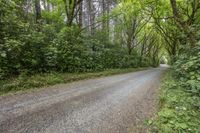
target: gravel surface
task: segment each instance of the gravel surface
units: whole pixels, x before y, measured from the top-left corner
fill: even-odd
[[[62,84],[42,89],[38,91],[0,97],[0,133],[115,133],[138,132],[145,132],[146,128],[142,124],[147,118],[152,116],[155,111],[157,103],[156,99],[161,77],[166,68],[164,67],[160,67],[143,71],[106,77],[80,81],[67,84]]]

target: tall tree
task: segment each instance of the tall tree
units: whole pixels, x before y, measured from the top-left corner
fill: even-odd
[[[39,22],[42,16],[41,15],[41,9],[40,0],[35,0],[35,15],[36,23],[40,23]]]
[[[82,0],[63,0],[64,4],[65,4],[65,8],[67,19],[67,26],[72,26],[74,18],[75,19],[76,18],[79,11],[80,6],[79,5],[81,4]]]
[[[83,1],[82,1],[79,6],[79,14],[78,18],[79,20],[78,21],[80,29],[83,25]]]

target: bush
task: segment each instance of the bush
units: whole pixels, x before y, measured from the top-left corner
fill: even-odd
[[[199,124],[200,126],[200,119],[199,121],[200,115],[200,68],[200,45],[198,44],[197,46],[189,50],[180,56],[174,64],[171,71],[168,75],[164,82],[161,93],[161,110],[159,111],[157,119],[152,124],[156,127],[152,130],[154,130],[157,132],[165,132],[180,133],[178,132],[185,133],[196,133],[200,131]]]
[[[167,133],[195,133],[199,132],[200,128],[199,129],[200,122],[199,118],[200,116],[200,112],[199,114],[200,109],[198,104],[200,103],[200,97],[196,97],[190,94],[192,93],[185,91],[185,88],[181,85],[184,83],[176,79],[172,76],[172,72],[173,71],[169,72],[163,83],[161,92],[160,101],[161,110],[159,111],[157,116],[156,119],[150,121],[152,125],[152,132]]]
[[[173,69],[175,74],[174,76],[179,79],[182,83],[183,87],[186,88],[186,91],[189,91],[194,95],[200,96],[200,62],[200,44],[197,45],[197,46],[190,51],[188,51],[192,53],[193,54],[182,55],[174,65]]]
[[[65,27],[60,30],[55,28],[52,26],[47,24],[39,25],[32,25],[20,21],[19,23],[13,23],[13,26],[17,33],[5,31],[9,34],[3,38],[3,45],[0,45],[0,78],[5,78],[14,75],[20,75],[21,73],[28,74],[46,72],[86,72],[99,71],[107,69],[118,68],[131,68],[141,66],[149,66],[150,63],[146,62],[150,58],[145,58],[141,65],[139,60],[140,58],[137,51],[133,51],[132,55],[128,55],[125,48],[118,44],[114,44],[108,41],[107,35],[100,31],[98,31],[92,36],[84,33],[80,33],[79,27],[75,26],[69,27]]]

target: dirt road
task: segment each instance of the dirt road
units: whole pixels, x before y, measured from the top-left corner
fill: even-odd
[[[166,68],[165,67],[161,67],[143,71],[100,78],[80,81],[68,84],[63,84],[50,87],[46,89],[42,89],[38,91],[21,94],[0,97],[0,133],[125,133],[131,131],[135,131],[145,132],[145,128],[140,126],[144,121],[146,119],[152,115],[155,110],[157,102],[157,94],[161,78],[163,73]]]

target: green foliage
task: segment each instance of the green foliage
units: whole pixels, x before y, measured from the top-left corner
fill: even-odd
[[[94,36],[89,36],[80,32],[79,28],[75,26],[63,28],[60,32],[57,33],[55,27],[48,25],[44,25],[38,29],[37,26],[31,26],[31,29],[29,24],[24,24],[23,29],[21,33],[15,35],[15,38],[5,37],[4,40],[4,44],[0,46],[1,55],[0,58],[0,77],[3,78],[14,75],[18,75],[22,73],[30,74],[35,73],[56,71],[61,72],[80,72],[97,71],[106,69],[119,68],[124,68],[139,67],[139,57],[136,51],[131,55],[128,55],[126,50],[119,45],[115,45],[111,43],[107,40],[103,39],[104,38],[101,32],[97,32]],[[149,66],[147,64],[141,66]]]
[[[200,45],[197,43],[196,47],[190,48],[184,47],[185,53],[180,55],[179,57],[172,67],[171,71],[166,78],[162,87],[160,100],[161,108],[156,119],[153,124],[154,128],[153,127],[154,132],[186,133],[196,133],[200,131],[199,125],[200,125],[200,89],[200,54],[199,49],[200,51]]]
[[[24,24],[22,33],[19,33],[14,36],[16,37],[4,37],[3,42],[4,40],[4,44],[0,45],[1,56],[0,57],[1,77],[3,77],[11,75],[15,75],[19,74],[24,71],[26,71],[30,73],[37,72],[42,72],[50,70],[52,70],[56,63],[56,49],[52,47],[51,40],[54,37],[53,32],[42,32],[34,30],[29,28],[29,25],[25,25]]]
[[[10,93],[15,93],[21,91],[26,91],[32,89],[36,89],[40,87],[43,87],[57,84],[62,83],[68,83],[74,81],[92,78],[105,76],[117,74],[124,73],[132,72],[147,69],[145,68],[131,68],[129,69],[111,69],[99,72],[95,72],[79,73],[45,73],[37,74],[30,76],[25,75],[27,74],[22,74],[16,78],[9,79],[0,81],[0,95],[2,95]]]
[[[196,133],[200,131],[199,127],[200,123],[199,116],[200,118],[200,112],[199,114],[200,109],[195,106],[196,103],[200,103],[200,98],[192,95],[191,94],[191,93],[184,90],[186,89],[182,86],[183,82],[176,80],[172,75],[172,70],[166,77],[162,86],[161,94],[160,99],[161,110],[158,113],[158,115],[156,119],[150,121],[153,121],[152,126],[152,132],[167,133]]]
[[[73,23],[70,27],[65,25],[65,20],[66,16],[62,14],[65,12],[65,7],[62,0],[49,0],[48,4],[56,6],[50,13],[49,9],[42,10],[42,19],[36,24],[33,11],[25,12],[24,3],[23,1],[15,0],[12,1],[0,0],[0,66],[0,79],[5,79],[9,77],[16,76],[23,74],[31,75],[35,73],[56,72],[89,72],[115,68],[129,68],[143,66],[149,66],[156,63],[150,62],[151,58],[146,56],[141,62],[139,51],[135,49],[133,49],[131,54],[128,54],[127,50],[122,42],[116,41],[111,42],[107,30],[95,30],[95,34],[91,35],[82,31],[79,26]],[[119,7],[119,10],[126,10],[125,6],[129,7],[130,12],[125,13],[128,20],[131,13],[138,14],[145,6],[143,2],[135,1],[134,10],[132,10],[130,3],[123,3],[123,7]]]
[[[192,94],[196,96],[200,96],[200,62],[200,44],[197,45],[197,46],[191,49],[186,53],[181,56],[180,57],[179,59],[174,65],[175,76],[180,79],[181,83],[182,81],[182,86],[188,91],[192,93]]]

